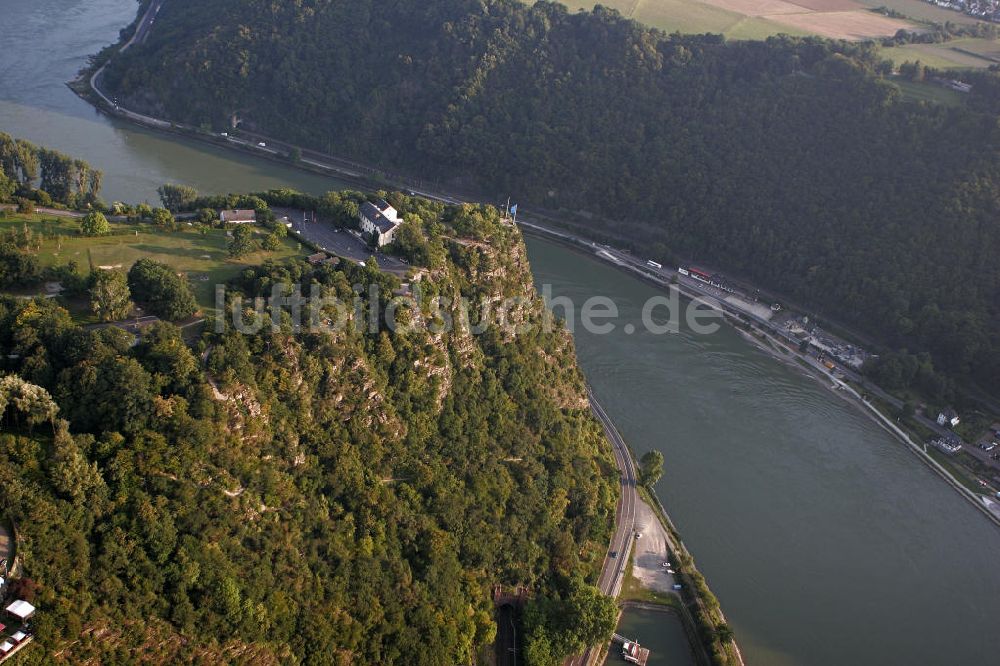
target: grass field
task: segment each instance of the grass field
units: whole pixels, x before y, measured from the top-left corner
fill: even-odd
[[[697,33],[709,32],[723,34],[733,40],[760,40],[776,34],[813,35],[852,40],[859,40],[891,35],[901,28],[918,29],[928,22],[970,24],[977,20],[959,12],[943,9],[922,0],[604,0],[601,4],[618,10],[625,16],[668,32]],[[981,68],[1000,63],[1000,41],[966,38],[940,44],[916,44],[881,49],[882,55],[896,64],[918,60],[928,66],[942,70]],[[884,6],[905,14],[912,22],[883,16],[869,10]],[[571,10],[592,9],[595,3],[591,0],[565,0]]]
[[[948,22],[959,24],[973,24],[977,22],[975,18],[957,11],[945,9],[921,0],[857,0],[862,4],[870,8],[887,7],[903,14],[915,20],[942,24]]]
[[[93,267],[112,267],[127,271],[136,260],[147,257],[166,264],[187,276],[200,306],[207,311],[214,308],[214,285],[227,281],[249,266],[258,265],[268,259],[281,259],[306,254],[295,240],[287,239],[279,250],[272,252],[259,252],[234,260],[227,254],[228,238],[224,229],[207,229],[204,234],[193,228],[185,226],[179,231],[171,232],[149,225],[112,224],[113,235],[96,238],[79,236],[79,222],[66,218],[45,218],[35,215],[0,219],[0,233],[21,228],[25,226],[44,237],[38,256],[43,267],[76,262],[80,273],[85,274]]]
[[[896,47],[881,49],[882,56],[890,59],[897,65],[907,61],[919,61],[927,66],[939,69],[968,69],[985,68],[995,64],[1000,64],[1000,41],[974,38],[962,38],[939,44],[912,44]]]
[[[898,79],[892,81],[900,88],[905,98],[912,100],[938,103],[950,106],[959,106],[964,103],[966,95],[933,83],[919,83]]]
[[[603,0],[602,5],[618,10],[625,16],[668,32],[697,33],[707,32],[724,34],[731,39],[760,39],[779,34],[802,35],[814,34],[833,38],[858,39],[894,34],[899,28],[914,27],[910,23],[871,12],[868,6],[853,0]],[[565,0],[565,4],[572,10],[591,10],[596,2],[592,0]],[[920,4],[918,0],[905,0]]]

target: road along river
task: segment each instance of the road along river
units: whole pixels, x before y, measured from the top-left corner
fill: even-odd
[[[796,367],[777,362],[727,327],[712,335],[625,333],[620,325],[613,334],[600,336],[577,330],[579,359],[598,398],[637,455],[656,447],[666,456],[665,475],[656,489],[722,604],[749,664],[941,664],[994,663],[1000,650],[1000,636],[993,628],[1000,615],[1000,531],[867,417]],[[315,193],[341,186],[336,181],[262,159],[132,127],[99,114],[64,86],[85,63],[86,56],[111,43],[136,14],[135,0],[0,0],[0,15],[9,27],[0,56],[0,130],[67,152],[105,171],[107,200],[156,201],[155,188],[165,182],[188,183],[207,193],[288,186]],[[553,285],[553,293],[582,301],[596,293],[614,298],[625,320],[638,324],[641,304],[657,291],[616,269],[549,242],[529,238],[529,252],[537,281]]]

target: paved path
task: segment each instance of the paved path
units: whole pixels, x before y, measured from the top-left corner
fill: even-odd
[[[631,454],[609,416],[597,400],[592,391],[588,387],[588,393],[592,411],[601,423],[611,444],[616,463],[620,473],[621,492],[616,510],[615,529],[598,581],[598,586],[602,593],[616,598],[621,591],[626,564],[634,541],[636,513],[636,508],[639,503],[635,467]],[[571,658],[565,662],[565,666],[584,666],[600,653],[601,646],[588,648],[582,655]]]
[[[636,531],[642,535],[635,543],[632,574],[644,588],[664,594],[674,594],[673,587],[676,581],[674,575],[668,573],[663,565],[667,560],[668,553],[673,550],[670,537],[652,508],[641,500],[637,503],[636,518]]]

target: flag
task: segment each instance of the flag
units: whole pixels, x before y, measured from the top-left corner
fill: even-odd
[[[510,207],[510,212],[512,215],[516,215],[517,209],[517,204],[515,204]]]

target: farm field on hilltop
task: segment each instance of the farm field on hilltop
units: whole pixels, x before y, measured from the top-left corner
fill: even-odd
[[[975,38],[964,38],[938,44],[913,44],[881,49],[882,56],[892,60],[897,65],[907,61],[919,61],[927,66],[939,69],[954,69],[985,68],[995,64],[1000,64],[1000,41]]]
[[[977,22],[975,18],[960,12],[939,7],[923,0],[857,0],[863,5],[872,8],[886,7],[901,13],[908,17],[918,21],[927,21],[937,23],[942,23],[950,22],[958,24],[973,24]]]
[[[668,32],[697,33],[710,32],[723,34],[732,39],[762,39],[775,34],[807,35],[811,34],[834,38],[856,40],[892,35],[901,28],[911,28],[915,25],[905,20],[890,18],[870,11],[870,6],[854,0],[746,0],[606,0],[603,5],[618,10],[625,16]],[[595,3],[587,0],[567,0],[566,5],[573,10],[591,10]],[[915,0],[911,0],[916,4],[925,4]]]

